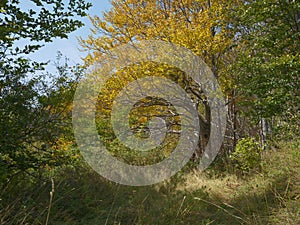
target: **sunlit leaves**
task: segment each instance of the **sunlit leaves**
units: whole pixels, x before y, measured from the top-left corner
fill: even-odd
[[[29,60],[30,54],[40,49],[45,43],[53,41],[56,38],[67,38],[69,33],[84,25],[79,19],[75,19],[75,16],[84,17],[91,4],[86,3],[82,0],[70,0],[68,4],[61,0],[32,0],[26,2],[33,7],[26,8],[17,0],[5,0],[0,2],[0,151],[0,164],[1,170],[5,168],[7,174],[13,174],[15,170],[27,171],[29,169],[37,169],[44,166],[51,155],[47,143],[53,142],[59,138],[62,128],[65,128],[65,124],[62,124],[62,118],[66,116],[65,108],[68,110],[67,104],[71,97],[67,93],[66,88],[71,88],[65,80],[60,80],[56,83],[63,86],[52,87],[50,81],[53,77],[47,77],[45,72],[41,76],[41,71],[48,62],[40,63]],[[59,74],[60,78],[68,76],[66,74]],[[60,99],[58,97],[57,91],[60,91]]]
[[[241,11],[241,20],[242,24],[241,28],[243,48],[240,54],[238,72],[239,70],[239,85],[240,89],[245,96],[253,98],[246,103],[252,106],[252,114],[256,116],[271,117],[275,115],[283,115],[288,110],[299,104],[299,89],[300,83],[299,78],[300,60],[299,62],[300,36],[300,22],[299,18],[300,12],[300,4],[295,1],[286,1],[260,0],[247,5]]]

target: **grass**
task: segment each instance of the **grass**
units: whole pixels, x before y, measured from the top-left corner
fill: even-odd
[[[260,170],[250,175],[241,176],[235,172],[222,172],[212,169],[205,172],[193,171],[178,175],[163,183],[146,187],[131,187],[118,185],[107,181],[91,171],[83,168],[66,168],[54,174],[55,188],[48,225],[68,224],[72,225],[83,224],[87,225],[104,224],[196,224],[215,224],[222,225],[247,224],[251,225],[266,224],[300,224],[300,152],[299,141],[282,144],[279,149],[269,151],[264,154]],[[0,203],[0,224],[45,224],[48,212],[49,202],[49,193],[52,188],[51,181],[42,183],[29,182],[26,177],[18,177],[2,193]]]

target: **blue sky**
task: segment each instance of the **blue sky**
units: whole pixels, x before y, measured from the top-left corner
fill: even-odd
[[[81,58],[85,56],[87,53],[82,52],[79,50],[80,48],[77,38],[80,37],[86,38],[91,33],[90,29],[92,26],[88,18],[80,18],[85,24],[85,26],[81,28],[70,34],[68,39],[55,39],[52,43],[48,43],[42,48],[38,51],[30,56],[31,59],[40,62],[44,62],[49,60],[54,61],[56,57],[58,51],[60,51],[63,55],[68,57],[70,60],[70,64],[74,64],[82,62]],[[92,16],[96,15],[102,17],[103,12],[108,10],[111,6],[110,0],[89,0],[93,5],[87,13]],[[48,72],[54,72],[55,68],[52,61],[46,68]]]

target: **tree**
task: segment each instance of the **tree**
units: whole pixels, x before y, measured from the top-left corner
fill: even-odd
[[[114,47],[140,40],[147,40],[156,39],[166,41],[188,48],[203,59],[212,70],[215,76],[219,78],[223,76],[224,57],[226,52],[232,43],[232,39],[234,35],[230,26],[230,21],[229,12],[235,3],[234,1],[213,1],[207,0],[189,1],[170,1],[162,0],[144,1],[132,0],[120,1],[116,0],[112,2],[112,8],[109,12],[105,13],[103,20],[96,16],[90,19],[94,25],[93,34],[86,40],[82,40],[82,46],[91,52],[86,59],[86,63],[90,65],[100,60],[102,55],[110,52]],[[163,76],[167,74],[167,77],[175,81],[183,87],[193,98],[198,105],[201,135],[201,140],[199,143],[199,149],[203,150],[208,139],[210,130],[210,108],[202,89],[189,79],[179,70],[161,65],[156,65],[142,64],[139,69],[142,75],[151,68],[151,75]],[[125,86],[124,81],[133,74],[137,74],[131,70],[128,70],[122,73],[125,78],[119,78],[118,82]]]
[[[51,109],[56,107],[60,103],[56,102],[56,106],[49,105],[51,101],[48,100],[59,87],[52,87],[50,81],[53,77],[45,75],[41,75],[46,63],[38,63],[31,60],[25,56],[38,50],[47,43],[51,42],[56,38],[67,38],[68,34],[80,27],[84,24],[74,17],[78,16],[81,17],[86,16],[86,10],[92,5],[81,0],[72,0],[67,4],[60,0],[51,1],[45,0],[31,0],[32,8],[26,10],[22,8],[20,1],[16,0],[5,0],[0,3],[0,99],[0,156],[1,176],[31,169],[37,169],[46,165],[49,161],[51,155],[46,144],[55,141],[59,135],[59,130],[61,120],[58,114],[51,113]],[[66,74],[59,74],[62,75],[56,83],[67,85]],[[20,47],[19,41],[26,43],[24,47]]]
[[[249,114],[256,123],[261,122],[261,127],[262,139],[266,139],[266,132],[272,120],[274,126],[286,123],[290,126],[295,125],[299,127],[298,119],[299,115],[300,95],[300,82],[299,78],[300,60],[299,54],[300,42],[300,3],[297,1],[275,0],[259,0],[257,1],[251,1],[239,9],[238,18],[235,23],[238,29],[239,37],[237,42],[240,49],[238,55],[237,62],[233,68],[237,76],[236,82],[239,94],[243,100],[240,102],[243,108],[244,113]]]

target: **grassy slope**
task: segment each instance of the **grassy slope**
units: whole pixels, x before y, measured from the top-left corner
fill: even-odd
[[[77,171],[69,169],[58,175],[55,180],[55,191],[49,224],[84,224],[88,225],[103,224],[216,224],[254,224],[300,224],[300,150],[299,141],[286,144],[278,150],[270,152],[264,158],[261,172],[248,177],[239,177],[232,173],[219,174],[208,171],[204,173],[194,172],[188,174],[183,177],[177,176],[165,183],[148,187],[129,187],[113,184],[102,179],[98,175],[85,170]],[[36,185],[31,185],[27,182],[18,182],[1,194],[0,207],[0,224],[45,224],[49,199],[50,182]]]

